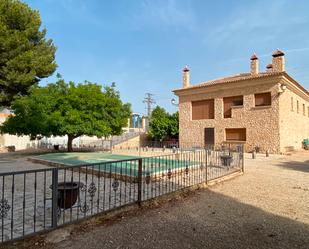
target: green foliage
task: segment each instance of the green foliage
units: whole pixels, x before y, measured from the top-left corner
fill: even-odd
[[[115,85],[104,87],[103,92],[101,86],[87,81],[83,84],[75,84],[72,82],[66,83],[61,79],[54,84],[49,84],[45,87],[34,86],[29,90],[29,96],[19,97],[13,102],[12,107],[15,116],[10,116],[6,122],[1,126],[1,132],[5,133],[21,135],[29,135],[33,138],[41,136],[58,136],[68,135],[69,141],[68,147],[69,151],[73,139],[82,135],[105,137],[112,135],[118,135],[122,133],[122,127],[126,126],[131,110],[130,104],[123,104],[120,98],[119,92],[115,91]]]
[[[174,137],[178,138],[179,134],[179,113],[177,112],[170,115],[169,120],[170,120],[169,131],[170,137]]]
[[[179,130],[179,121],[178,112],[171,114],[167,113],[165,109],[158,106],[153,110],[151,117],[149,125],[149,135],[152,139],[156,139],[157,140],[162,141],[168,138],[178,138]]]
[[[56,70],[55,57],[55,53],[56,49],[51,40],[45,38],[46,33],[46,29],[40,30],[41,24],[40,16],[38,12],[29,8],[29,6],[17,0],[1,0],[0,3],[0,104],[4,106],[10,106],[11,103],[15,96],[21,96],[26,95],[30,87],[38,82],[43,78],[50,76]]]

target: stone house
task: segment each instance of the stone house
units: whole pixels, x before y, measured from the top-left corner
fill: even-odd
[[[257,148],[261,151],[268,150],[273,153],[283,153],[290,150],[298,150],[302,148],[302,143],[305,138],[309,138],[309,92],[285,71],[285,59],[283,51],[277,50],[272,55],[272,64],[267,65],[265,72],[259,72],[259,60],[255,53],[251,56],[250,73],[244,73],[192,85],[190,83],[189,70],[186,66],[183,71],[183,87],[173,91],[179,98],[179,132],[180,146],[185,147],[214,145],[221,146],[223,142],[244,143],[247,152]]]

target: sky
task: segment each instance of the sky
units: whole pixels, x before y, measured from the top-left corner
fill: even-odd
[[[309,89],[309,1],[303,0],[294,1],[276,0],[255,1],[191,0],[119,0],[115,1],[97,0],[23,0],[32,8],[39,10],[43,27],[47,28],[47,37],[52,39],[57,48],[56,57],[58,68],[54,75],[41,81],[41,86],[55,81],[56,72],[60,73],[66,81],[82,82],[86,80],[104,85],[115,82],[123,101],[131,103],[133,112],[145,114],[146,110],[143,101],[146,92],[152,93],[157,105],[164,106],[170,113],[177,111],[177,107],[171,104],[171,100],[174,96],[171,90],[182,87],[182,70],[185,65],[189,65],[191,82],[193,84],[238,73],[249,72],[250,57],[254,51],[260,59],[260,70],[265,72],[265,66],[271,62],[271,54],[277,48],[286,53],[286,71],[306,88]]]

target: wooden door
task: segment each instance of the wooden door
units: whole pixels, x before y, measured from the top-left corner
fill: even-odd
[[[215,142],[214,135],[214,128],[205,128],[204,131],[204,135],[205,147],[213,146]]]

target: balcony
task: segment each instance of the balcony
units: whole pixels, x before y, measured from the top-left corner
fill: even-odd
[[[231,97],[227,97],[223,98],[224,114],[224,118],[232,118],[232,109],[239,108],[243,108],[243,96],[235,96]]]

